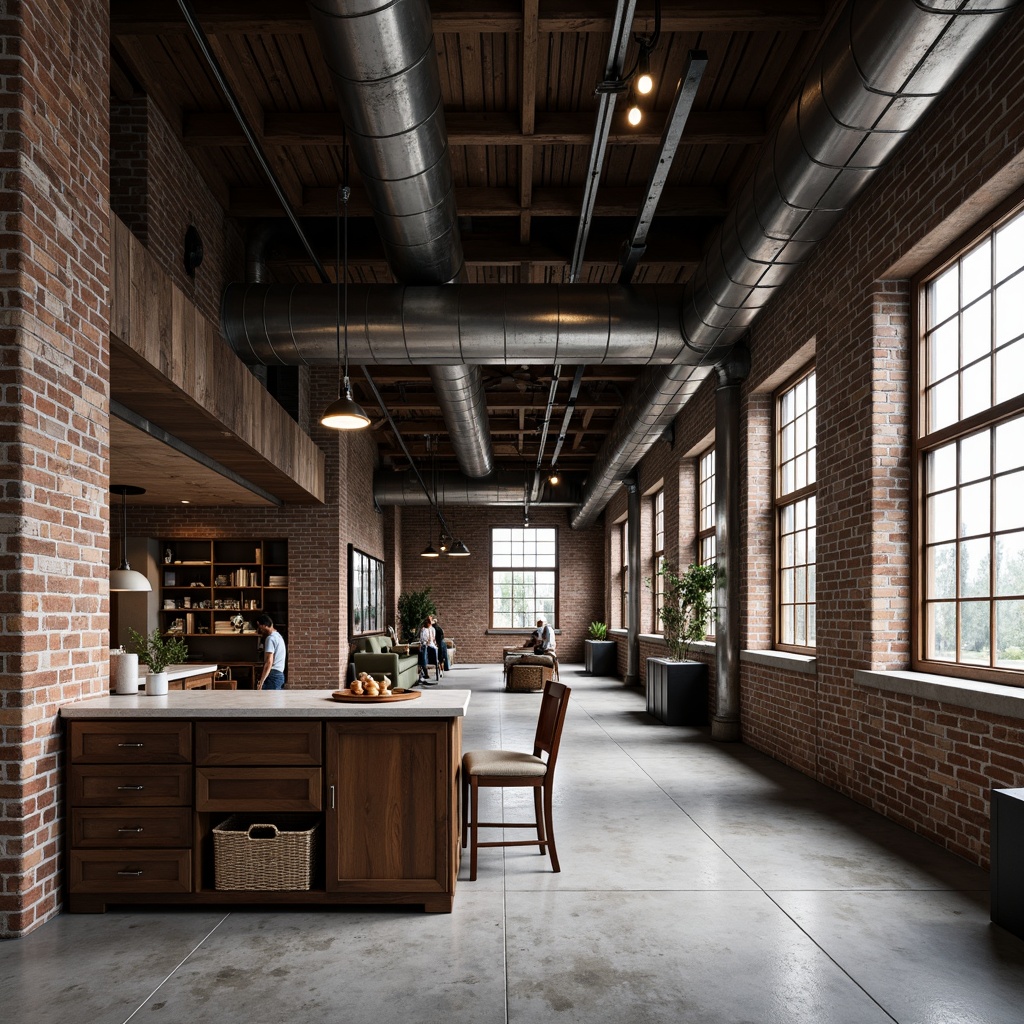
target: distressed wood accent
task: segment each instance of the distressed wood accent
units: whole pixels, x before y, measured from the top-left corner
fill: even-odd
[[[237,473],[290,503],[323,502],[326,491],[324,454],[259,383],[221,338],[219,331],[172,282],[118,218],[112,217],[112,266],[110,300],[112,398]]]

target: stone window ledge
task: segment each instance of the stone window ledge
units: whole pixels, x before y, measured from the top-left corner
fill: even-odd
[[[854,683],[862,687],[913,696],[1017,719],[1024,719],[1024,689],[997,684],[926,673],[906,671],[884,671],[857,670],[854,674]]]
[[[783,671],[789,671],[811,676],[816,675],[816,657],[812,655],[805,655],[788,652],[771,650],[743,650],[740,654],[741,662],[757,664]]]

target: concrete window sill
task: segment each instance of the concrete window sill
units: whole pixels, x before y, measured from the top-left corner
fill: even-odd
[[[857,670],[854,674],[854,682],[861,687],[918,697],[1017,719],[1024,719],[1024,689],[989,683],[919,672]]]
[[[741,662],[756,664],[782,671],[789,671],[807,675],[816,675],[816,657],[812,656],[772,650],[743,650],[740,655]]]

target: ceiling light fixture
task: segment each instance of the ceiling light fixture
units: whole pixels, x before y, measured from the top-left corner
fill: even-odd
[[[471,553],[462,540],[455,540],[449,551],[449,557],[468,557]]]
[[[145,575],[130,568],[126,555],[127,541],[127,522],[126,501],[127,495],[140,495],[145,493],[145,488],[127,485],[110,485],[110,493],[122,495],[121,561],[117,570],[112,570],[109,575],[109,591],[114,592],[141,592],[152,591],[152,585]]]
[[[322,415],[320,422],[325,427],[341,430],[351,430],[365,428],[371,420],[358,403],[353,399],[348,372],[348,306],[347,299],[348,277],[348,241],[347,237],[348,205],[351,190],[348,184],[348,155],[347,134],[343,138],[343,184],[339,190],[337,204],[337,241],[336,256],[337,314],[336,345],[339,370],[342,371],[341,346],[342,323],[344,327],[344,357],[343,372],[339,385],[339,398],[330,404]],[[342,221],[344,221],[344,251],[343,274],[338,267],[338,252],[342,247]]]
[[[560,476],[553,466],[548,478],[548,482],[553,486],[557,486],[560,481]]]
[[[638,68],[639,73],[636,82],[636,88],[637,92],[643,95],[648,95],[653,89],[654,82],[650,70],[650,51],[646,43],[641,45]]]
[[[639,126],[643,118],[643,112],[636,98],[634,89],[631,85],[629,92],[629,97],[627,111],[627,120],[630,125],[634,127]]]

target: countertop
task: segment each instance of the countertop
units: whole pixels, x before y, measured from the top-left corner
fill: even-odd
[[[240,719],[245,718],[397,718],[452,718],[466,716],[471,690],[443,689],[420,693],[417,699],[379,703],[343,703],[331,699],[332,690],[284,690],[260,691],[202,690],[174,691],[162,696],[139,694],[92,697],[61,706],[60,716],[67,719],[210,718]]]
[[[216,672],[219,667],[215,664],[188,664],[168,665],[165,670],[169,681],[192,677],[198,675],[210,675]],[[151,673],[148,666],[140,663],[139,668],[139,676],[140,686],[144,683],[146,676]]]

